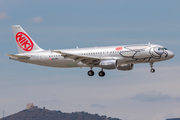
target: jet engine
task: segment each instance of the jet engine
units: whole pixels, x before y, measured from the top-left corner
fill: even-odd
[[[117,67],[117,61],[115,60],[102,60],[99,64],[102,69],[116,69]]]
[[[135,64],[120,64],[122,65],[118,65],[117,68],[118,70],[127,71],[128,70],[132,70],[134,65]]]

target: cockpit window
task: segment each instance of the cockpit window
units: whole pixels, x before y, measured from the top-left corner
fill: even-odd
[[[159,48],[158,50],[160,51],[161,50],[169,50],[166,48]]]

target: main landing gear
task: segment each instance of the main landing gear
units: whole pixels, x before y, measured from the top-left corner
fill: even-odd
[[[101,70],[99,73],[99,75],[100,77],[104,77],[105,76],[105,72]]]
[[[94,71],[90,70],[89,72],[88,70],[88,75],[91,76],[95,75],[94,74]]]
[[[151,69],[150,71],[152,72],[150,73],[154,73],[155,71],[155,69],[153,69],[153,63],[150,63]]]
[[[103,68],[99,73],[98,75],[101,77],[104,77],[105,75],[105,71],[104,73]],[[92,67],[90,71],[88,71],[88,75],[90,76],[94,76],[94,70],[93,72]]]

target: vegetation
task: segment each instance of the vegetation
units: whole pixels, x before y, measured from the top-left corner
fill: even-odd
[[[27,109],[19,112],[19,113],[14,114],[1,119],[0,120],[121,120],[117,118],[110,118],[112,117],[107,118],[106,116],[100,116],[97,114],[91,114],[84,112],[79,112],[67,113],[63,113],[60,111],[51,111],[46,109],[34,108],[30,108],[32,109]]]
[[[171,119],[165,119],[168,120],[180,120],[180,118],[173,118]]]

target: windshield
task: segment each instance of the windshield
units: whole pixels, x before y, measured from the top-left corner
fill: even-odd
[[[157,50],[169,50],[166,48],[160,48]]]

